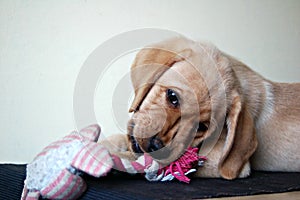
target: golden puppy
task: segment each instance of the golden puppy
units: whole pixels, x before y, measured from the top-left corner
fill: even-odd
[[[102,142],[115,152],[123,152],[122,155],[133,159],[139,153],[150,152],[152,156],[162,163],[168,163],[179,157],[188,146],[200,146],[200,155],[206,154],[208,159],[204,166],[195,174],[200,177],[222,177],[226,179],[233,179],[239,177],[247,177],[250,173],[250,167],[259,170],[284,171],[300,171],[300,147],[299,143],[300,135],[300,84],[275,83],[265,79],[242,63],[220,51],[211,44],[199,43],[183,38],[173,38],[142,49],[137,55],[131,69],[132,82],[135,89],[135,97],[130,109],[134,114],[128,124],[128,135],[119,135]]]

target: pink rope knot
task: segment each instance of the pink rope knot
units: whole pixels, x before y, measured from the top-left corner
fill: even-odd
[[[190,181],[190,180],[185,174],[190,170],[196,167],[201,163],[206,160],[206,157],[204,156],[199,156],[198,153],[198,148],[189,147],[186,151],[180,158],[173,162],[168,166],[165,167],[165,172],[164,176],[167,176],[168,174],[172,174],[174,177],[180,181],[187,183],[191,182]]]

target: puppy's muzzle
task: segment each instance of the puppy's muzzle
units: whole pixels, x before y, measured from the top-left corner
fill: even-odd
[[[157,110],[151,111],[140,111],[134,114],[132,118],[128,123],[128,129],[129,139],[131,143],[132,151],[138,153],[149,152],[153,152],[158,150],[164,147],[164,143],[163,142],[158,136],[160,132],[161,132],[164,125],[164,120],[157,120],[163,118],[160,116],[164,116],[161,112],[157,112]]]
[[[163,143],[157,136],[153,136],[148,138],[138,138],[133,135],[133,130],[135,126],[134,122],[131,120],[129,123],[128,128],[129,134],[129,138],[133,152],[138,153],[149,152],[153,152],[158,150],[164,147]]]
[[[164,147],[163,143],[160,139],[155,136],[150,138],[144,138],[140,139],[136,138],[135,137],[131,135],[130,137],[130,141],[132,146],[132,150],[136,153],[150,152],[154,152]]]

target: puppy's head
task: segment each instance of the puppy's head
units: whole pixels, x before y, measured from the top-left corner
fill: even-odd
[[[132,82],[135,90],[135,98],[129,111],[134,113],[132,118],[128,123],[128,138],[130,142],[130,149],[136,153],[150,152],[152,156],[165,165],[180,157],[188,146],[199,146],[203,140],[207,138],[227,124],[231,126],[235,126],[240,112],[241,106],[234,110],[233,114],[228,116],[232,106],[232,102],[242,100],[234,100],[235,94],[239,97],[236,86],[234,74],[232,70],[229,66],[229,60],[225,57],[214,46],[203,44],[198,44],[192,41],[182,38],[178,39],[173,39],[145,48],[138,53],[132,66],[131,73]],[[225,166],[226,160],[232,147],[233,139],[232,139],[220,162],[220,170]],[[236,127],[229,127],[228,130],[235,131]],[[222,123],[222,116],[224,120]]]

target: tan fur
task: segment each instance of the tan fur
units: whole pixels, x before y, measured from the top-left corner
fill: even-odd
[[[300,137],[300,83],[288,84],[268,81],[239,61],[219,50],[211,44],[199,43],[183,38],[173,38],[145,48],[138,53],[132,67],[132,82],[135,89],[135,98],[130,109],[134,114],[128,125],[128,134],[135,137],[142,150],[146,151],[149,139],[154,136],[158,137],[169,150],[165,157],[156,159],[163,163],[167,163],[180,156],[189,145],[197,146],[202,142],[210,141],[218,132],[217,143],[207,153],[208,160],[203,168],[197,172],[195,176],[206,177],[222,177],[226,179],[233,179],[239,177],[247,177],[250,173],[250,160],[252,168],[259,170],[284,171],[300,171],[300,145],[298,145]],[[128,138],[121,136],[117,139],[113,138],[115,145],[120,145],[121,150],[133,160],[134,155]],[[166,92],[169,88],[173,89],[180,95],[180,108],[171,107],[166,98]],[[207,125],[209,130],[196,132],[199,121]]]

